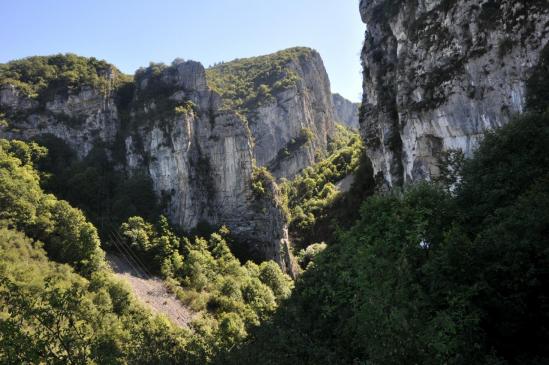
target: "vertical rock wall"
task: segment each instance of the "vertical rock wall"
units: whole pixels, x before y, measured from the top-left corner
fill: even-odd
[[[514,114],[522,112],[525,107],[525,82],[538,62],[540,53],[549,41],[549,3],[544,0],[521,1],[509,0],[361,0],[360,11],[367,28],[362,56],[364,79],[363,113],[361,117],[361,130],[378,180],[388,187],[430,178],[438,173],[437,160],[441,152],[450,149],[461,149],[467,156],[473,152],[486,131],[507,123]]]

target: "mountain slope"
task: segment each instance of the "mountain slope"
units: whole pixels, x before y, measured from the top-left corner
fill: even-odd
[[[149,181],[158,201],[173,222],[188,230],[203,222],[215,226],[228,225],[252,258],[273,259],[291,271],[288,259],[280,253],[288,243],[285,228],[285,217],[278,201],[275,181],[263,181],[265,194],[255,194],[252,188],[254,176],[251,136],[244,120],[235,112],[222,108],[221,97],[207,88],[204,68],[197,62],[174,62],[172,66],[154,65],[138,71],[133,79],[125,77],[108,64],[72,55],[46,57],[34,57],[4,65],[0,70],[0,107],[10,124],[0,129],[0,137],[47,140],[51,152],[59,151],[62,155],[48,157],[56,162],[61,173],[68,168],[65,155],[74,155],[72,166],[82,165],[79,176],[85,191],[96,189],[95,195],[105,197],[95,212],[101,226],[115,226],[121,222],[111,222],[112,212],[127,203],[120,201],[117,206],[105,206],[122,185],[104,186],[105,174],[125,175],[127,179],[142,176]],[[72,181],[61,182],[60,193],[73,190]],[[88,205],[94,205],[94,193],[90,193]]]

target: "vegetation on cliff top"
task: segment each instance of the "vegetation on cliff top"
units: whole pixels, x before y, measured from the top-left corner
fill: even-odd
[[[269,55],[235,60],[215,65],[206,70],[208,85],[223,97],[227,108],[247,111],[252,107],[272,99],[274,93],[288,88],[296,84],[299,78],[298,74],[289,66],[293,62],[299,62],[299,58],[308,57],[314,50],[307,48],[292,48]]]
[[[78,89],[84,86],[89,86],[107,93],[128,78],[115,67],[105,61],[78,56],[74,54],[60,54],[51,56],[35,56],[9,62],[5,64],[0,64],[0,85],[9,84],[13,85],[30,97],[36,99],[42,103],[49,101],[57,92],[65,92],[72,89]]]

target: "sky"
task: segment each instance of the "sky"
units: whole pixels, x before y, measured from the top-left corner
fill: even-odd
[[[332,90],[355,102],[361,101],[361,69],[359,55],[366,27],[361,21],[358,9],[358,0],[109,0],[0,0],[0,63],[33,55],[49,55],[59,53],[71,53],[105,60],[131,75],[140,67],[146,66],[151,62],[169,63],[176,58],[199,61],[207,67],[217,62],[266,54],[294,46],[304,46],[316,49],[322,56],[331,81]]]

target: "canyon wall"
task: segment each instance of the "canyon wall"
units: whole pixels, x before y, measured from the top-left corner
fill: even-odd
[[[523,1],[501,0],[361,0],[360,12],[367,29],[362,55],[364,82],[363,109],[361,115],[361,130],[378,182],[388,187],[431,178],[438,173],[437,162],[442,152],[452,149],[462,150],[466,156],[470,156],[486,132],[507,123],[513,115],[525,111],[526,83],[549,39],[549,2],[542,0]]]

